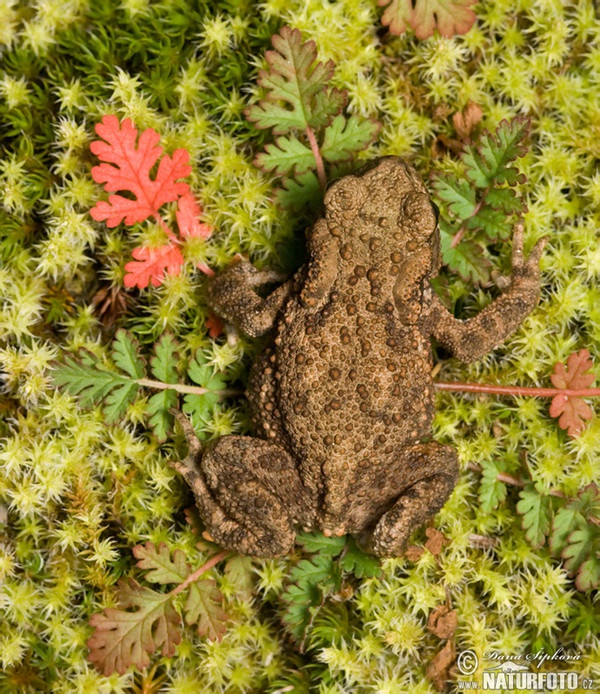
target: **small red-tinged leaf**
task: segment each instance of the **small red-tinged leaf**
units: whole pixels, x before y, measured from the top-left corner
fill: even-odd
[[[91,615],[90,624],[96,629],[87,642],[89,650],[88,658],[106,677],[116,672],[122,675],[131,665],[141,670],[149,665],[149,655],[160,649],[162,655],[168,657],[173,655],[181,638],[179,631],[180,619],[167,594],[158,593],[146,587],[142,587],[133,578],[119,580],[121,609],[107,608],[100,614]]]
[[[453,124],[457,134],[460,140],[468,140],[470,137],[475,127],[482,120],[483,114],[482,108],[477,104],[471,101],[470,100],[462,112],[455,113],[452,118]]]
[[[444,546],[450,544],[450,541],[441,532],[434,528],[429,527],[425,531],[428,539],[425,543],[425,548],[431,552],[434,556],[438,556],[441,552]]]
[[[124,285],[129,288],[136,286],[141,289],[147,287],[150,283],[154,286],[160,286],[166,274],[178,275],[184,262],[179,247],[171,243],[156,248],[138,247],[133,250],[132,255],[135,260],[130,262],[125,265],[126,274],[124,278]]]
[[[586,373],[592,368],[593,364],[590,353],[587,349],[583,349],[578,352],[573,353],[568,357],[566,366],[559,361],[554,367],[554,372],[551,376],[551,381],[555,387],[562,390],[567,389],[571,389],[575,390],[588,388],[592,384],[595,379],[595,375],[591,373]]]
[[[171,559],[171,552],[167,545],[163,541],[157,548],[151,541],[145,544],[135,546],[132,551],[135,558],[139,560],[137,564],[138,568],[145,569],[149,571],[144,578],[150,582],[163,584],[176,583],[178,584],[184,581],[191,572],[191,568],[185,560],[185,554],[180,550],[175,550]]]
[[[441,36],[449,37],[459,34],[465,34],[470,30],[476,20],[475,12],[470,8],[477,0],[391,0],[378,0],[379,6],[387,6],[382,18],[382,23],[387,26],[392,34],[401,35],[409,27],[414,31],[417,38],[424,39],[433,35],[436,29]]]
[[[567,431],[568,435],[575,438],[581,433],[585,427],[585,421],[590,420],[593,416],[593,412],[591,408],[582,398],[563,394],[558,394],[552,400],[549,410],[550,417],[559,418],[558,423],[560,428]]]
[[[428,618],[427,629],[439,638],[446,639],[453,636],[458,626],[458,621],[457,612],[450,609],[447,604],[443,604],[434,609],[430,614]]]
[[[202,209],[190,190],[179,198],[176,214],[177,221],[180,234],[183,238],[208,238],[212,232],[212,228],[208,224],[200,222],[200,217],[202,213]]]
[[[411,545],[406,550],[404,556],[411,561],[415,562],[419,560],[424,553],[425,550],[423,546]]]
[[[575,582],[577,589],[583,592],[588,591],[592,589],[597,588],[600,582],[600,556],[595,556],[583,562],[578,572]]]
[[[110,195],[108,202],[100,201],[91,211],[92,217],[98,221],[105,220],[108,227],[115,227],[123,221],[129,225],[143,221],[152,216],[157,216],[159,208],[165,203],[174,201],[189,191],[188,183],[177,181],[190,174],[189,153],[184,149],[175,150],[172,157],[166,154],[160,159],[154,180],[149,175],[164,150],[158,144],[160,138],[157,132],[150,128],[146,130],[138,137],[138,131],[129,118],[120,123],[115,115],[106,115],[96,126],[96,132],[102,139],[91,143],[90,149],[104,163],[92,168],[92,176],[97,183],[103,183],[107,192],[126,191],[134,195],[134,199],[118,195]]]
[[[559,361],[554,367],[554,372],[551,376],[551,380],[556,389],[567,390],[578,390],[588,388],[593,382],[596,376],[592,373],[586,373],[593,365],[588,349],[583,349],[578,352],[572,354],[568,357],[566,366]],[[570,436],[575,437],[584,429],[586,421],[593,417],[593,412],[590,406],[580,397],[558,392],[553,399],[550,406],[549,412],[552,417],[559,417],[558,423],[560,428],[565,429]]]
[[[224,325],[221,319],[216,315],[211,313],[206,320],[206,327],[208,330],[210,337],[214,339],[218,337],[222,334],[224,329]]]
[[[197,624],[198,634],[212,640],[221,640],[226,630],[226,622],[229,618],[222,608],[223,596],[213,580],[209,579],[202,579],[190,584],[188,595],[184,609],[185,620],[188,625]]]
[[[442,692],[446,690],[446,684],[450,677],[450,669],[456,657],[454,640],[449,638],[439,652],[438,651],[431,661],[426,670],[426,676],[438,691]]]

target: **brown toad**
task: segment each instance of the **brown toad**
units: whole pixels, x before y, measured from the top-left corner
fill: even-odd
[[[237,262],[212,280],[208,292],[215,311],[251,337],[271,332],[273,339],[253,365],[247,389],[257,437],[226,435],[202,453],[188,421],[180,417],[191,447],[185,462],[175,464],[192,488],[208,532],[220,545],[246,554],[269,556],[284,554],[293,547],[297,526],[335,535],[352,533],[366,550],[380,556],[400,555],[412,531],[442,508],[458,476],[457,455],[451,447],[430,440],[434,404],[431,335],[462,361],[478,360],[513,332],[536,304],[539,296],[539,261],[544,243],[539,241],[525,262],[522,250],[522,226],[515,228],[512,259],[513,273],[503,294],[474,317],[464,321],[453,318],[432,290],[429,283],[441,266],[437,211],[416,171],[397,157],[385,157],[334,183],[325,194],[325,215],[316,222],[308,238],[309,260],[294,276],[263,299],[254,289],[273,280],[273,273],[257,271],[249,262]]]

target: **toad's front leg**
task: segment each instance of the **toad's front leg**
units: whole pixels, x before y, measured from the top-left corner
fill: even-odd
[[[189,452],[185,460],[170,463],[184,478],[193,491],[198,509],[208,532],[215,542],[225,548],[249,555],[268,557],[286,554],[293,548],[297,525],[307,525],[305,492],[292,458],[285,449],[274,443],[247,436],[225,436],[203,452],[189,420],[180,413],[176,413],[188,441]]]
[[[208,296],[211,307],[223,318],[237,327],[249,337],[258,337],[266,333],[273,327],[277,315],[290,294],[292,281],[286,281],[264,299],[256,293],[256,288],[269,283],[281,281],[283,277],[274,271],[259,271],[248,261],[242,260],[234,263],[208,281]]]
[[[514,332],[538,302],[540,290],[540,277],[539,262],[547,237],[540,239],[526,259],[523,252],[523,226],[519,223],[515,228],[513,240],[512,265],[512,276],[504,279],[505,291],[493,302],[484,308],[479,314],[467,320],[460,320],[451,315],[435,294],[433,298],[430,319],[433,336],[460,361],[467,362],[478,360],[493,349]]]

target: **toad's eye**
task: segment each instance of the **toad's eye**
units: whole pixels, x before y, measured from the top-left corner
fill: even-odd
[[[431,202],[428,195],[420,192],[410,192],[404,199],[400,211],[398,222],[399,226],[406,228],[414,235],[418,237],[427,238],[434,232],[437,227],[437,209]]]

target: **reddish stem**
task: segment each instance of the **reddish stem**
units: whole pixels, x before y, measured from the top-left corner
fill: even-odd
[[[557,395],[562,395],[570,397],[585,397],[600,396],[600,388],[574,389],[541,388],[533,387],[506,386],[487,384],[479,384],[447,382],[435,382],[434,386],[440,390],[464,392],[474,392],[490,394],[538,397],[554,397]]]
[[[317,140],[314,132],[311,127],[307,125],[306,132],[316,163],[317,174],[321,188],[324,190],[327,182],[326,177],[323,159],[322,158]]]
[[[204,573],[212,568],[230,554],[228,550],[223,550],[210,558],[208,561],[191,574],[179,585],[168,593],[169,597],[173,597],[186,589],[190,585],[196,581]]]

